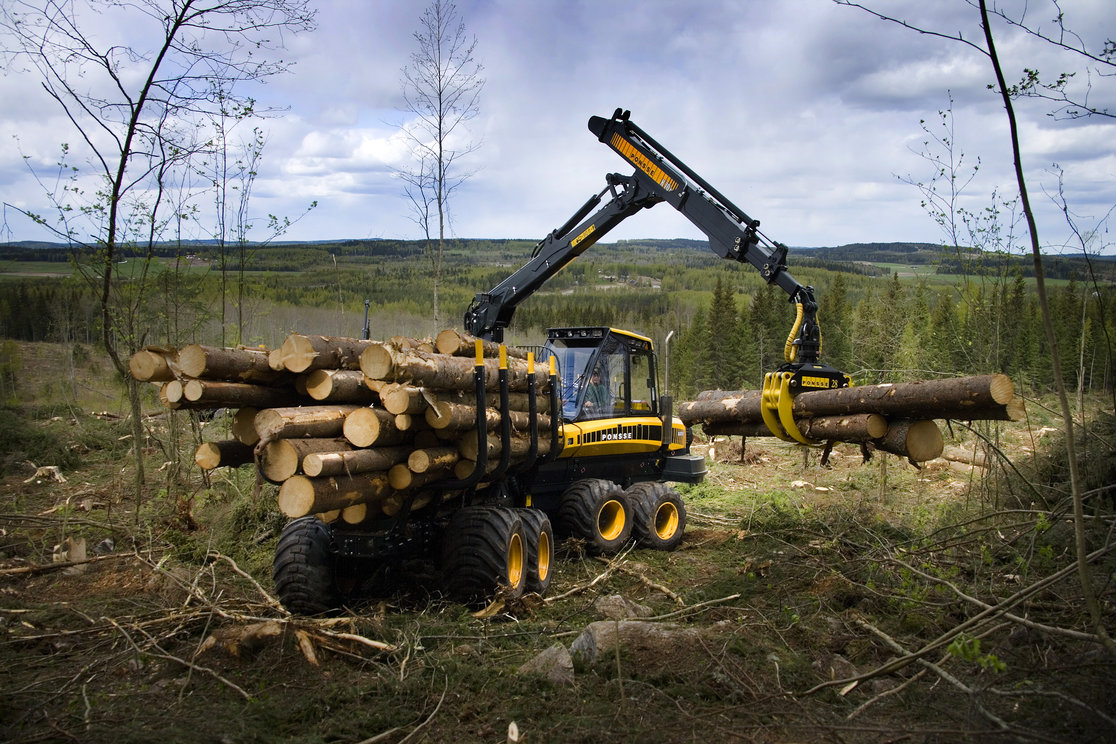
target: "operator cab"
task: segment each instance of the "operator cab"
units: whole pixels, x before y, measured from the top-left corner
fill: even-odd
[[[653,346],[649,338],[627,331],[605,327],[549,328],[546,351],[556,358],[560,384],[559,396],[565,421],[570,422],[630,416],[656,416],[659,410],[656,388]]]

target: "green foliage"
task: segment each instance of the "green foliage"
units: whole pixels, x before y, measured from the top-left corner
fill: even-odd
[[[995,673],[1005,672],[1007,668],[1006,664],[993,653],[981,654],[981,639],[962,634],[948,646],[947,651],[953,656],[967,662],[979,665],[982,669]]]

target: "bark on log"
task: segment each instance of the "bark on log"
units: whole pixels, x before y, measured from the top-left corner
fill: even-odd
[[[415,415],[423,413],[428,405],[424,389],[422,388],[394,383],[388,383],[381,387],[380,396],[384,409],[395,415],[404,414]]]
[[[885,435],[888,429],[887,419],[878,414],[858,414],[846,416],[820,417],[809,419],[796,419],[795,423],[804,436],[815,441],[867,442]],[[774,436],[763,422],[737,422],[721,423],[703,424],[703,431],[706,435],[743,436],[747,437]]]
[[[345,418],[342,429],[345,438],[356,447],[386,446],[400,444],[408,439],[407,433],[396,426],[395,416],[382,409],[367,407],[360,407],[349,413]]]
[[[176,408],[185,403],[184,392],[184,383],[176,379],[172,379],[162,385],[160,392],[160,398],[164,405],[169,407]]]
[[[264,478],[274,483],[281,483],[299,472],[302,461],[307,455],[326,452],[340,452],[352,449],[344,439],[334,438],[306,438],[304,439],[274,439],[265,444],[260,454],[259,469]]]
[[[205,379],[189,379],[184,384],[184,398],[189,402],[201,406],[214,408],[229,407],[243,407],[268,408],[294,406],[300,402],[300,397],[294,390],[240,382],[230,382]]]
[[[458,441],[458,451],[465,460],[477,460],[479,454],[475,430],[464,433]],[[529,450],[530,440],[528,436],[520,435],[510,438],[510,456],[513,463],[522,460]],[[502,447],[499,437],[489,437],[487,449],[489,461],[500,456]],[[549,452],[550,439],[540,435],[538,441],[538,454],[541,456]]]
[[[437,335],[434,346],[438,353],[454,356],[475,357],[475,337],[452,329],[445,329]],[[498,358],[499,352],[499,343],[488,340],[482,340],[482,353],[484,357]],[[511,346],[506,346],[508,356],[525,360],[527,356],[526,350]]]
[[[259,411],[254,407],[242,407],[235,413],[231,426],[231,433],[237,440],[246,445],[253,446],[259,441],[259,436],[255,429],[254,422],[255,417]]]
[[[298,373],[319,369],[344,369],[353,370],[360,369],[359,357],[362,351],[375,342],[366,340],[342,337],[310,336],[295,333],[288,336],[281,346],[280,356],[286,369]]]
[[[318,401],[350,403],[367,405],[377,401],[377,394],[365,384],[363,373],[358,370],[318,369],[311,372],[306,376],[305,386],[308,396]]]
[[[164,349],[156,347],[151,347],[137,351],[129,358],[129,370],[133,378],[138,381],[167,382],[175,378],[172,366],[171,358],[174,353],[173,349]]]
[[[386,471],[396,464],[407,460],[412,450],[409,446],[399,446],[395,447],[382,447],[371,449],[358,449],[341,452],[324,452],[307,454],[302,461],[303,474],[313,477],[342,475],[378,471]]]
[[[950,445],[944,448],[941,457],[947,461],[961,463],[975,467],[984,468],[989,468],[987,456],[983,450],[977,450]]]
[[[361,355],[361,369],[367,377],[439,390],[472,391],[474,387],[473,375],[476,364],[473,359],[414,350],[403,352],[389,345],[380,343],[369,346]],[[509,389],[518,392],[525,392],[527,388],[527,365],[523,360],[509,359],[508,368]],[[498,386],[499,361],[494,359],[485,359],[484,363],[486,371],[486,388],[494,391]],[[540,391],[545,390],[549,376],[536,370],[537,385]]]
[[[258,412],[253,422],[259,439],[268,440],[280,438],[315,437],[336,437],[341,435],[345,416],[362,407],[350,404],[324,405],[265,409]]]
[[[292,518],[344,508],[359,503],[378,502],[392,492],[385,473],[378,472],[354,475],[323,478],[311,478],[304,475],[296,475],[283,482],[278,495],[278,506],[285,516]]]
[[[382,502],[381,507],[384,514],[388,516],[396,516],[401,510],[406,500],[410,494],[404,493],[395,493],[390,495]],[[434,498],[432,494],[419,494],[413,496],[410,508],[411,512],[422,508],[429,504]],[[440,474],[440,478],[446,477],[446,474]]]
[[[887,434],[874,442],[878,449],[907,458],[914,462],[923,462],[934,459],[942,454],[944,443],[940,430],[933,420],[891,420],[889,424]]]
[[[454,447],[447,446],[432,448],[416,449],[409,454],[406,464],[409,470],[415,473],[422,473],[452,467],[460,457],[458,450]]]
[[[177,356],[177,362],[180,372],[187,377],[215,380],[227,380],[265,384],[270,384],[281,378],[281,374],[272,369],[268,360],[268,352],[262,349],[217,347],[192,344],[180,349]]]
[[[202,470],[212,470],[219,467],[236,467],[253,462],[253,447],[236,440],[229,440],[225,441],[204,442],[199,445],[195,454],[195,462]]]
[[[802,392],[795,399],[794,412],[808,411],[816,415],[838,415],[867,412],[915,418],[954,419],[967,419],[975,411],[1004,406],[1015,397],[1010,377],[1000,374],[913,382],[850,387],[821,391]]]
[[[476,427],[476,411],[475,406],[437,401],[426,409],[425,416],[426,423],[433,429],[465,430]],[[527,432],[531,423],[529,413],[509,409],[509,419],[514,432]],[[498,411],[490,408],[485,410],[485,418],[488,430],[498,429],[502,418]],[[537,419],[540,432],[550,431],[550,416],[538,415]]]

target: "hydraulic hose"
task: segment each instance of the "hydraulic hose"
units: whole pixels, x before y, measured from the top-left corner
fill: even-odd
[[[801,327],[804,314],[804,305],[800,302],[796,302],[796,318],[787,339],[784,351],[784,356],[786,363],[794,362],[797,356],[797,347],[795,343],[798,334]]]

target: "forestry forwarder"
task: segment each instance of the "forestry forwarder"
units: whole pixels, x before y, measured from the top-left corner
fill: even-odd
[[[785,290],[798,312],[785,349],[786,363],[765,378],[762,415],[772,433],[785,440],[814,444],[799,432],[791,415],[791,398],[799,391],[849,386],[848,376],[819,362],[821,339],[813,288],[799,284],[786,270],[787,246],[766,240],[754,221],[617,109],[611,118],[590,117],[589,130],[637,168],[631,176],[607,174],[607,186],[535,247],[531,260],[489,292],[477,294],[464,317],[464,328],[479,339],[500,342],[501,359],[496,407],[504,414],[498,431],[486,434],[487,380],[478,339],[475,378],[478,458],[472,472],[461,478],[439,481],[408,497],[398,515],[372,528],[327,525],[312,517],[296,520],[286,528],[275,553],[274,578],[281,601],[292,611],[311,615],[336,608],[342,599],[341,588],[370,584],[404,559],[428,557],[441,550],[442,571],[449,591],[469,603],[483,602],[498,590],[511,597],[528,590],[544,594],[550,582],[555,534],[583,539],[588,552],[613,553],[634,537],[648,547],[672,551],[681,541],[686,519],[684,502],[668,482],[698,483],[706,473],[703,457],[689,453],[690,434],[673,414],[670,395],[658,395],[655,356],[650,338],[610,327],[550,328],[546,345],[529,355],[530,445],[525,460],[512,465],[504,333],[520,303],[627,217],[665,200],[707,235],[711,249],[721,257],[751,264],[767,282]],[[535,352],[549,365],[550,432],[538,431],[534,363]],[[607,192],[612,199],[590,216]]]

